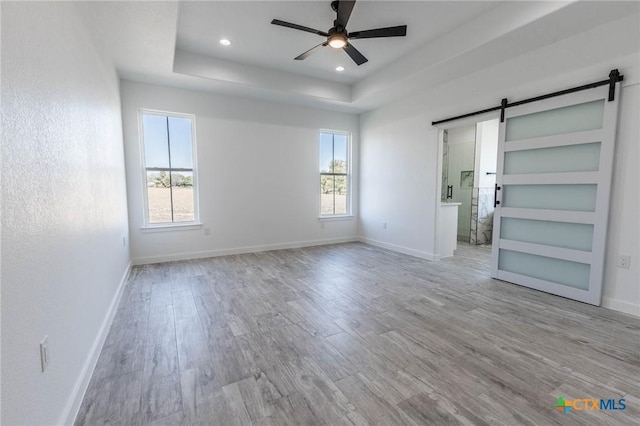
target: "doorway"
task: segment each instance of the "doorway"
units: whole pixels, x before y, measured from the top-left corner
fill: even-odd
[[[451,215],[457,204],[457,223],[455,233],[455,241],[472,245],[491,245],[493,228],[494,194],[496,176],[499,120],[493,119],[443,130],[441,203],[442,201],[441,215]],[[451,236],[441,235],[441,238],[451,238]],[[446,233],[441,228],[441,234]],[[443,222],[448,219],[443,217]]]

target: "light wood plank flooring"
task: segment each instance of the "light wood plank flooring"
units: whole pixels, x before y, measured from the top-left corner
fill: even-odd
[[[314,425],[416,424],[593,425],[637,424],[640,413],[640,319],[489,279],[489,248],[459,244],[458,256],[433,263],[358,243],[346,244],[222,257],[135,267],[132,272],[75,424],[80,425],[120,424],[133,425]],[[626,398],[625,411],[574,411],[564,414],[553,408],[558,398]]]

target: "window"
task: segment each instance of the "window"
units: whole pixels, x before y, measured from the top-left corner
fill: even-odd
[[[194,129],[195,117],[191,115],[171,114],[145,111],[141,111],[140,118],[142,134],[143,169],[145,185],[145,225],[187,224],[197,222],[198,218],[197,205]]]
[[[343,216],[350,215],[351,211],[350,204],[350,170],[349,157],[350,147],[350,134],[343,132],[338,132],[320,131],[320,192],[321,196],[320,211],[320,216]]]

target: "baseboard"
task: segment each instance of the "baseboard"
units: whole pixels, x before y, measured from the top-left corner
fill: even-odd
[[[133,258],[133,265],[139,265],[175,261],[197,259],[229,255],[251,253],[267,251],[309,247],[323,245],[345,243],[359,241],[357,237],[344,237],[340,238],[293,242],[253,246],[240,247],[205,251],[178,253],[168,255],[137,258]]]
[[[65,408],[57,424],[73,425],[79,410],[93,373],[116,312],[126,283],[129,277],[133,264],[129,262],[124,273],[115,295],[112,300],[90,352]]]
[[[640,305],[635,304],[620,300],[611,298],[603,297],[602,302],[602,307],[621,312],[640,317]]]
[[[359,237],[358,241],[376,246],[408,255],[419,258],[431,261],[435,261],[439,259],[438,255],[417,250],[405,247],[372,239],[364,237]]]

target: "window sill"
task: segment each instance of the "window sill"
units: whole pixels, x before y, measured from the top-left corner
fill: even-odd
[[[352,215],[336,215],[332,216],[321,216],[317,219],[320,221],[340,221],[351,220],[355,217]]]
[[[175,231],[181,231],[201,229],[203,225],[202,223],[192,222],[181,224],[173,224],[154,225],[142,227],[140,228],[143,233],[168,232]]]

